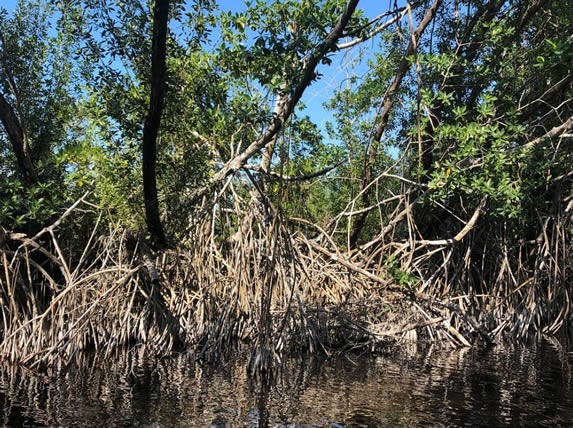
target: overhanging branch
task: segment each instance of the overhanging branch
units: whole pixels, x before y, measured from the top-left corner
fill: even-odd
[[[301,79],[292,92],[290,96],[285,98],[277,107],[270,124],[262,136],[250,145],[241,153],[237,155],[226,163],[212,178],[212,183],[219,182],[243,167],[251,157],[257,153],[273,140],[275,136],[281,129],[293,112],[295,107],[306,89],[315,78],[315,70],[320,61],[327,54],[336,50],[338,41],[342,36],[344,30],[348,24],[358,4],[358,0],[349,0],[345,10],[334,27],[323,42],[318,47],[315,53],[311,55],[303,69]]]

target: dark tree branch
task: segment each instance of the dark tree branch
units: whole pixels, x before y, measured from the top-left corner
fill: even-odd
[[[27,185],[37,184],[39,180],[33,164],[28,147],[26,143],[24,133],[19,120],[11,106],[7,101],[2,93],[0,93],[0,119],[7,133],[17,160],[19,172]]]
[[[159,249],[165,248],[167,243],[160,218],[156,174],[157,139],[164,105],[166,74],[167,76],[166,57],[166,45],[169,5],[169,0],[156,0],[154,5],[153,22],[151,81],[151,95],[149,107],[143,130],[143,177],[146,220],[148,231],[151,237],[152,244]]]
[[[385,97],[382,111],[378,118],[378,126],[373,138],[376,142],[380,140],[387,126],[390,113],[393,106],[394,99],[393,98],[400,86],[403,79],[410,68],[410,56],[414,54],[417,49],[421,36],[428,25],[433,19],[439,6],[443,0],[434,0],[433,4],[426,12],[422,20],[413,33],[405,53],[400,62],[393,81],[388,90]]]

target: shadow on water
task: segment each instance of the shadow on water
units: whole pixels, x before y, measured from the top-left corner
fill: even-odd
[[[302,427],[457,426],[481,426],[520,425],[547,426],[566,425],[573,421],[573,353],[556,342],[546,340],[536,346],[509,348],[446,350],[429,347],[402,349],[377,357],[348,356],[326,361],[294,359],[289,361],[271,384],[249,379],[245,362],[239,358],[233,363],[217,367],[202,367],[188,354],[151,362],[140,353],[133,352],[109,361],[87,361],[78,368],[61,369],[41,376],[21,368],[3,367],[0,376],[0,424],[7,426],[150,426],[265,427],[269,426]]]

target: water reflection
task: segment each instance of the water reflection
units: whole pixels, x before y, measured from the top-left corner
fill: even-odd
[[[255,426],[367,427],[390,426],[486,426],[515,425],[552,426],[569,424],[573,419],[572,369],[573,355],[555,343],[544,343],[523,349],[496,348],[488,350],[401,349],[382,357],[349,356],[327,361],[292,360],[277,376],[275,384],[269,386],[248,379],[244,363],[240,361],[217,367],[205,367],[197,364],[188,354],[153,362],[136,352],[103,362],[87,361],[81,369],[62,369],[40,376],[24,369],[4,367],[0,374],[0,423],[6,426],[36,425],[53,426],[207,426],[216,427]]]

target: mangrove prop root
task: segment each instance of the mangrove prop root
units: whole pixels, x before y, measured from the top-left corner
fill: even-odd
[[[201,220],[191,225],[188,236],[174,249],[154,254],[142,237],[111,228],[101,233],[102,211],[86,244],[77,254],[68,254],[61,228],[71,218],[82,215],[83,209],[95,210],[84,195],[55,222],[32,237],[0,229],[0,272],[1,326],[0,356],[4,359],[36,367],[74,363],[84,351],[95,350],[106,355],[142,345],[155,355],[164,355],[182,347],[196,350],[198,359],[219,359],[246,343],[252,350],[248,369],[253,373],[267,373],[290,352],[324,353],[382,348],[388,343],[418,340],[440,341],[455,346],[469,346],[480,341],[490,346],[504,336],[526,338],[538,331],[551,335],[570,322],[570,289],[563,286],[568,277],[558,264],[570,256],[570,245],[564,238],[571,216],[544,221],[538,240],[511,246],[502,229],[489,228],[481,221],[487,208],[483,199],[461,227],[452,228],[451,239],[422,239],[409,213],[417,202],[388,198],[389,211],[396,213],[377,237],[357,250],[348,251],[338,246],[335,232],[307,222],[311,237],[291,229],[293,221],[282,218],[279,209],[269,213],[247,200],[238,197],[233,182],[229,183],[201,208]],[[408,241],[379,238],[399,225],[410,228]],[[523,255],[515,264],[511,254]],[[479,266],[481,275],[471,275]]]

